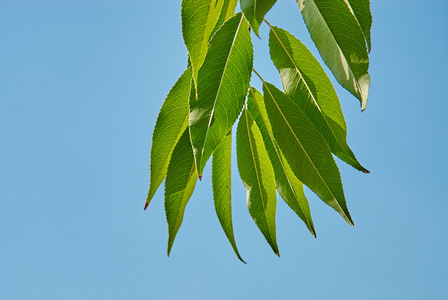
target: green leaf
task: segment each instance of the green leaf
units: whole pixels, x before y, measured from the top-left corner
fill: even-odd
[[[203,63],[207,53],[209,39],[214,28],[220,16],[224,0],[183,0],[181,9],[182,29],[183,37],[191,60],[193,72],[193,79],[196,87],[197,83],[198,72]]]
[[[280,74],[285,93],[304,111],[319,131],[324,137],[329,145],[332,152],[341,159],[360,171],[368,173],[368,170],[362,167],[347,144],[346,137],[347,134],[346,125],[337,95],[332,85],[325,72],[317,60],[306,47],[297,39],[285,30],[275,27],[271,27],[269,42],[271,57]]]
[[[276,211],[276,193],[275,186],[274,171],[263,142],[260,130],[246,109],[244,109],[237,128],[237,159],[239,172],[247,193],[247,205],[250,213],[256,224],[275,253],[279,256],[279,252],[276,240],[275,215]]]
[[[228,239],[238,258],[245,264],[238,251],[235,240],[234,235],[232,221],[231,198],[231,156],[232,134],[232,130],[230,130],[215,151],[212,160],[212,185],[215,210],[220,223]]]
[[[176,235],[182,223],[185,208],[194,190],[197,178],[197,175],[194,163],[194,159],[189,136],[188,130],[186,130],[175,147],[172,158],[169,165],[168,172],[165,183],[165,208],[169,234],[168,245],[168,254],[169,256]]]
[[[362,29],[364,33],[366,41],[368,52],[370,52],[371,48],[371,33],[370,35],[372,21],[372,17],[370,9],[370,0],[347,0],[348,4]]]
[[[263,86],[266,108],[271,123],[274,136],[292,170],[297,177],[314,192],[326,203],[337,211],[349,224],[354,225],[347,208],[341,180],[339,170],[325,140],[300,107],[298,106],[283,93],[274,86],[264,81]]]
[[[199,72],[197,93],[199,98],[190,97],[190,133],[198,174],[202,177],[202,172],[207,161],[215,149],[226,135],[241,112],[245,96],[248,90],[251,73],[253,57],[253,50],[247,23],[242,14],[238,13],[224,24],[215,34],[210,43],[208,53],[203,65]]]
[[[345,0],[297,0],[300,9],[311,36],[319,51],[323,59],[341,85],[360,100],[362,110],[366,109],[370,82],[370,77],[368,73],[369,60],[366,46],[366,42],[364,34],[357,20],[351,11]]]
[[[289,206],[303,221],[314,236],[316,236],[314,225],[311,216],[309,205],[303,190],[303,183],[299,181],[291,169],[274,138],[270,122],[267,114],[263,97],[259,91],[254,88],[251,88],[247,103],[248,110],[260,129],[267,152],[273,166],[275,177],[276,187],[280,195]]]
[[[150,163],[150,186],[145,208],[145,210],[160,185],[165,178],[173,150],[178,141],[188,125],[188,120],[189,102],[191,82],[191,68],[188,68],[178,80],[169,93],[163,104],[157,119],[152,138],[151,156]]]
[[[238,2],[238,0],[224,0],[224,3],[222,8],[221,13],[211,36],[213,36],[215,32],[219,29],[219,27],[223,25],[223,23],[235,15],[235,9]]]
[[[263,20],[265,15],[271,8],[276,2],[276,0],[240,0],[241,9],[244,14],[250,25],[256,34],[259,37],[259,27]]]

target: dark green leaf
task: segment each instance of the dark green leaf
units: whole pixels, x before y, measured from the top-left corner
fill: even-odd
[[[244,14],[250,25],[256,34],[259,37],[259,27],[263,20],[265,15],[271,8],[276,2],[276,0],[240,0],[241,9]]]
[[[157,119],[152,138],[152,143],[150,165],[150,187],[145,208],[149,203],[158,188],[165,178],[172,152],[182,134],[188,126],[188,119],[189,101],[191,82],[191,68],[188,68],[178,80],[169,93],[162,107]]]
[[[238,13],[224,24],[215,34],[210,43],[208,53],[203,65],[199,72],[197,93],[199,98],[190,97],[190,134],[198,173],[201,177],[203,168],[215,149],[226,135],[241,112],[245,96],[248,90],[251,73],[253,57],[253,50],[247,23],[242,14]]]
[[[223,23],[235,15],[235,10],[238,0],[224,0],[224,3],[222,8],[221,13],[211,36],[213,36],[215,32],[219,29],[219,27],[223,25]]]
[[[371,30],[372,18],[370,10],[370,0],[348,0],[348,3],[351,9],[363,31],[365,36],[368,52],[370,52],[371,46],[371,36],[370,32]]]
[[[183,0],[181,9],[182,29],[183,37],[188,50],[192,66],[193,74],[193,78],[196,87],[198,72],[203,63],[207,53],[209,39],[214,28],[220,16],[224,0]]]
[[[168,169],[168,171],[165,183],[165,208],[169,234],[168,245],[168,254],[169,256],[176,235],[182,223],[185,208],[194,190],[197,179],[197,175],[194,163],[194,159],[189,136],[188,130],[186,130],[175,147]]]
[[[324,137],[329,145],[332,152],[341,159],[361,171],[368,173],[366,169],[362,167],[347,144],[346,139],[347,132],[344,118],[337,95],[332,85],[325,72],[319,63],[307,48],[297,39],[285,30],[275,27],[271,27],[269,42],[271,57],[280,74],[285,93],[298,105],[300,106]]]
[[[232,131],[231,129],[216,149],[213,155],[212,162],[212,179],[213,195],[216,213],[223,229],[238,258],[243,262],[244,262],[239,253],[235,241],[232,222],[231,197],[231,155],[232,135]]]
[[[369,60],[367,52],[365,36],[358,22],[345,0],[297,0],[299,7],[312,38],[325,62],[333,73],[340,84],[360,100],[362,110],[366,109],[370,82],[370,77],[368,73]]]
[[[270,122],[267,114],[263,97],[259,91],[252,87],[247,102],[248,110],[260,129],[266,149],[274,169],[275,177],[276,187],[280,195],[294,212],[302,219],[312,234],[316,236],[315,228],[314,227],[308,202],[304,194],[303,185],[298,179],[292,171],[284,156],[278,146],[274,138]]]
[[[246,109],[244,109],[237,128],[237,159],[239,172],[247,193],[247,205],[250,213],[256,224],[275,253],[279,255],[276,239],[275,217],[276,211],[276,193],[275,186],[274,171],[263,142],[260,130]]]
[[[264,96],[266,107],[274,136],[281,150],[295,175],[325,202],[339,212],[344,219],[350,224],[354,225],[347,208],[339,171],[327,143],[319,132],[300,107],[298,106],[283,93],[274,86],[264,81]]]

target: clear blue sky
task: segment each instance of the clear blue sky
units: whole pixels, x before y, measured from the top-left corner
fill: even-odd
[[[373,25],[370,75],[372,79],[368,108],[361,114],[357,99],[336,85],[348,124],[348,141],[362,163],[372,172],[368,175],[358,172],[339,161],[348,205],[356,227],[348,226],[339,215],[307,190],[318,236],[315,240],[303,224],[279,198],[277,228],[281,259],[275,256],[247,212],[244,191],[235,163],[233,170],[233,212],[237,243],[247,266],[238,261],[223,233],[214,212],[208,166],[189,204],[170,257],[166,257],[167,229],[163,206],[163,186],[159,190],[146,212],[143,208],[149,184],[149,157],[152,131],[159,110],[167,93],[186,66],[186,49],[183,44],[180,23],[180,1],[56,0],[0,0],[0,299],[370,299],[448,299],[448,201],[447,192],[448,105],[446,88],[448,79],[448,2],[444,0],[426,1],[372,0]],[[279,2],[267,16],[270,23],[285,28],[301,39],[316,53],[294,0]],[[255,39],[255,67],[269,81],[279,84],[278,75],[268,58],[267,27],[262,25],[261,40]],[[261,83],[254,76],[252,83],[259,88]]]

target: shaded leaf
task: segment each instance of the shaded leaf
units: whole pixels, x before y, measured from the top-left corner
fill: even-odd
[[[370,9],[370,0],[345,0],[351,9],[363,31],[365,36],[368,52],[370,52],[371,48],[371,35],[370,30],[371,32],[372,17]]]
[[[266,109],[271,123],[274,136],[278,144],[295,175],[314,192],[326,203],[340,213],[343,218],[350,224],[354,225],[347,208],[341,180],[339,170],[325,140],[300,107],[298,106],[283,93],[274,86],[264,81],[263,86]]]
[[[350,9],[345,0],[297,0],[300,9],[311,36],[319,51],[323,59],[341,85],[360,100],[362,110],[366,109],[370,82],[370,77],[368,73],[369,60],[367,52],[365,36],[357,20]]]
[[[248,110],[260,129],[267,152],[273,166],[275,177],[276,187],[280,195],[288,205],[303,221],[314,236],[316,236],[314,225],[311,216],[309,205],[304,193],[302,181],[300,182],[291,169],[275,140],[273,135],[271,125],[267,114],[263,97],[259,91],[252,87],[249,94],[247,104]]]
[[[165,183],[165,209],[168,226],[169,237],[168,242],[168,254],[169,256],[176,235],[182,223],[185,208],[194,190],[197,179],[197,175],[194,163],[194,159],[189,136],[187,129],[180,139],[175,148],[169,165],[168,172]]]
[[[234,235],[232,221],[231,198],[231,155],[232,135],[232,131],[231,129],[216,149],[213,155],[212,162],[212,182],[213,194],[215,209],[217,215],[220,223],[235,253],[240,260],[245,263],[238,251],[235,240]]]
[[[247,23],[242,14],[238,13],[224,24],[215,34],[210,43],[208,53],[203,65],[199,72],[197,93],[199,98],[190,97],[190,115],[189,122],[191,139],[198,173],[201,177],[203,168],[215,149],[226,135],[236,120],[242,108],[245,96],[248,90],[251,73],[253,57],[253,50]]]
[[[346,139],[347,132],[344,118],[337,95],[332,85],[325,72],[317,60],[306,47],[295,37],[286,31],[277,27],[271,27],[269,42],[271,57],[280,74],[285,93],[300,106],[323,136],[329,145],[332,152],[341,159],[361,171],[368,173],[366,169],[362,167],[347,144]]]
[[[191,68],[188,68],[178,80],[169,93],[163,104],[158,116],[152,138],[152,142],[150,164],[150,186],[145,208],[146,208],[158,188],[165,178],[172,152],[182,134],[188,126],[188,119],[189,101],[191,82]]]
[[[198,72],[203,63],[207,53],[209,39],[214,28],[220,16],[224,0],[183,0],[181,9],[182,31],[184,40],[189,53],[192,66],[194,84],[197,85],[197,80]]]
[[[250,213],[256,224],[275,253],[279,255],[276,239],[275,217],[276,211],[276,196],[274,172],[271,162],[266,151],[260,131],[256,124],[246,109],[244,109],[239,121],[237,131],[237,157],[239,173],[245,187],[247,196],[247,205]]]
[[[250,25],[256,34],[259,37],[259,27],[263,20],[265,15],[271,8],[276,2],[276,0],[240,0],[241,9],[244,14]]]

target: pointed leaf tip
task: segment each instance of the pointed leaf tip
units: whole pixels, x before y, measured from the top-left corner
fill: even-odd
[[[198,176],[200,181],[201,181],[202,177],[202,175],[200,175]]]
[[[149,204],[149,202],[146,202],[144,208],[144,210],[146,210]]]

